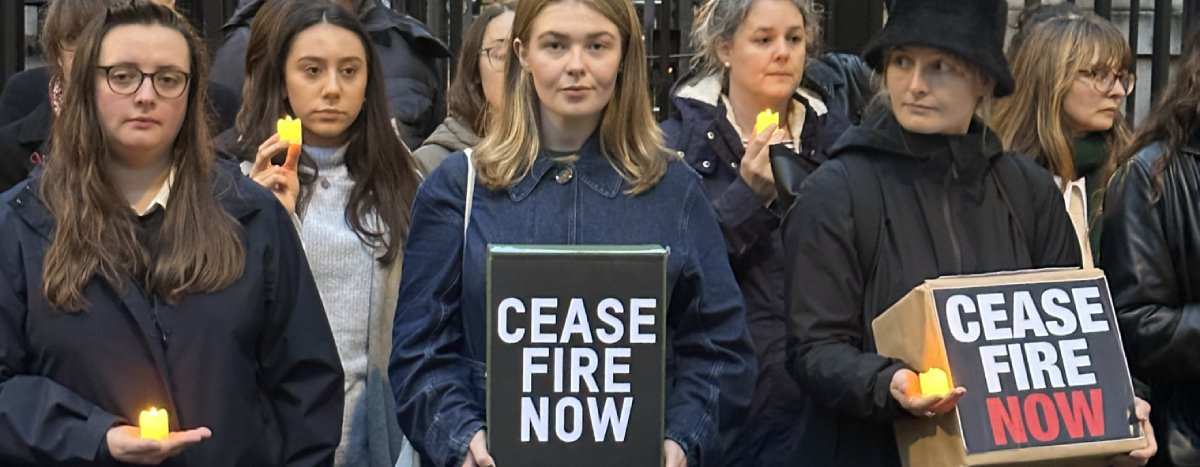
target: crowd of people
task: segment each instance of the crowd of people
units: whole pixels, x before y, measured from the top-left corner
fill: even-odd
[[[918,284],[942,276],[1047,268],[1102,268],[1108,279],[1137,399],[1131,413],[1147,445],[1109,460],[1115,466],[1200,466],[1200,307],[1200,27],[1185,38],[1176,71],[1140,126],[1132,126],[1119,109],[1136,84],[1132,47],[1109,20],[1063,3],[1023,11],[1006,48],[1007,1],[894,0],[886,23],[859,56],[821,51],[821,13],[811,0],[704,0],[697,8],[691,33],[693,64],[670,91],[673,113],[660,123],[652,112],[641,21],[631,0],[525,0],[487,4],[465,32],[450,85],[441,84],[438,61],[450,52],[418,21],[373,0],[249,0],[225,24],[226,40],[211,61],[198,34],[167,0],[50,0],[42,43],[48,66],[14,75],[0,97],[0,400],[0,465],[495,466],[487,445],[485,378],[521,378],[486,373],[488,244],[653,244],[668,247],[664,466],[900,466],[893,421],[949,414],[970,387],[931,397],[915,391],[918,368],[876,352],[870,322]],[[148,401],[171,413],[169,437],[142,440],[135,425]],[[302,120],[302,143],[280,135],[276,119]],[[762,110],[778,113],[778,123],[756,128]]]

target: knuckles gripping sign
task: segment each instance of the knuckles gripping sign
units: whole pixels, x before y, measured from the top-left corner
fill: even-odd
[[[1098,466],[1110,455],[1141,448],[1144,443],[1133,415],[1133,391],[1108,288],[1100,270],[1051,270],[940,278],[925,282],[873,322],[879,354],[900,359],[919,370],[948,367],[952,385],[968,389],[952,414],[932,420],[903,420],[896,423],[896,438],[906,465],[990,465],[1017,462],[1043,461],[1095,459]]]
[[[665,277],[667,250],[661,247],[583,246],[490,246],[488,252],[488,337],[486,391],[489,450],[499,465],[542,466],[598,466],[619,464],[625,467],[662,466],[665,326]]]

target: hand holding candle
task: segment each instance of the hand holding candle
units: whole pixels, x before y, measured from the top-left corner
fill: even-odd
[[[277,121],[277,132],[280,140],[288,142],[288,148],[287,157],[284,164],[284,168],[291,170],[295,170],[297,165],[297,159],[301,149],[302,143],[302,124],[300,119],[294,119],[289,115],[282,118]]]
[[[165,440],[169,432],[169,418],[166,409],[161,410],[153,406],[149,410],[143,410],[140,414],[139,419],[140,437],[144,439]]]
[[[757,135],[761,133],[771,125],[779,126],[779,114],[769,109],[767,109],[757,114],[754,130],[754,134]]]
[[[942,369],[934,367],[925,372],[919,373],[919,379],[922,395],[929,396],[944,396],[952,390],[948,375]]]
[[[164,430],[161,439],[152,439],[143,437],[142,432],[149,424],[142,420],[141,427],[126,425],[115,426],[108,429],[105,439],[109,453],[117,461],[128,464],[158,465],[166,460],[179,454],[186,448],[211,437],[212,433],[208,427],[201,427],[185,431],[173,432],[166,432],[166,411],[157,410],[153,413],[158,417],[162,417]],[[141,413],[149,415],[150,411],[145,411]]]

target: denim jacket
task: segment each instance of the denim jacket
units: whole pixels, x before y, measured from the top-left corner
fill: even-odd
[[[578,161],[568,164],[557,162],[545,153],[539,155],[528,174],[508,190],[491,191],[477,183],[464,249],[463,233],[466,157],[460,152],[451,155],[422,185],[415,200],[393,333],[393,349],[389,372],[396,397],[399,423],[430,466],[459,466],[472,436],[485,424],[484,364],[486,352],[485,260],[487,244],[661,244],[670,248],[668,263],[668,349],[665,419],[665,436],[681,445],[691,466],[716,465],[721,457],[721,434],[741,423],[752,394],[757,366],[746,325],[742,298],[730,269],[720,231],[697,175],[681,161],[672,161],[660,182],[653,189],[633,197],[625,192],[629,187],[603,155],[595,134],[580,151]]]

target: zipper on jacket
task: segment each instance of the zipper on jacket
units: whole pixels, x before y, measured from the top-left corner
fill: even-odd
[[[951,169],[950,173],[946,178],[942,202],[944,220],[949,234],[949,238],[955,262],[955,274],[961,274],[963,269],[962,264],[962,259],[961,248],[958,240],[953,217],[950,205],[950,194],[953,183],[958,177],[956,164],[951,161]]]

